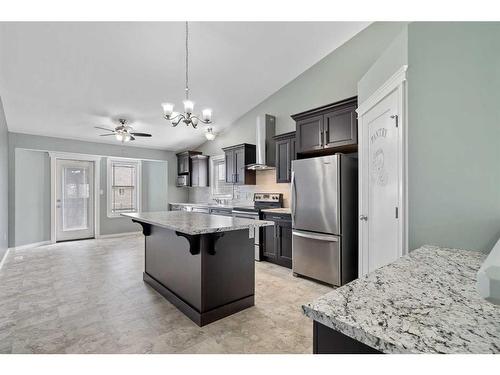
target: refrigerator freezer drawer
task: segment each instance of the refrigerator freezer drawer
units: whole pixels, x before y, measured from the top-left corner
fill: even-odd
[[[293,230],[292,235],[292,267],[294,273],[312,278],[332,285],[341,286],[340,257],[340,236],[315,233],[305,231]]]

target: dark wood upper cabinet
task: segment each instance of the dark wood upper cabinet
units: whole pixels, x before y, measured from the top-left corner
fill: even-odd
[[[296,159],[296,131],[287,133],[275,136],[273,138],[275,142],[276,156],[276,183],[285,183],[291,181],[291,162]]]
[[[235,148],[234,153],[235,177],[235,181],[233,181],[237,184],[244,184],[245,182],[245,178],[244,180],[246,170],[245,169],[245,147]]]
[[[307,111],[291,116],[296,122],[296,130],[297,154],[323,153],[329,150],[337,152],[353,152],[357,151],[357,116],[356,112],[357,104],[357,97],[352,97],[341,101]]]
[[[208,167],[209,157],[204,155],[195,155],[191,157],[192,170],[191,175],[191,187],[205,187],[209,186]]]
[[[323,127],[324,117],[325,116],[321,115],[303,119],[296,122],[296,128],[297,152],[301,152],[313,150],[318,150],[323,148]]]
[[[189,175],[188,179],[189,183],[187,186],[191,186],[193,167],[191,156],[200,155],[203,153],[196,151],[184,151],[176,154],[177,158],[177,175]]]
[[[246,144],[242,144],[224,148],[225,156],[226,182],[229,183],[243,185],[254,185],[256,182],[256,176],[255,171],[248,170],[244,167],[249,164],[255,163],[256,159],[256,145]]]
[[[234,171],[235,170],[234,163],[234,150],[224,150],[225,154],[225,169],[226,183],[234,183],[235,174]]]
[[[356,105],[352,105],[329,113],[324,116],[324,147],[329,148],[357,144],[357,128]]]

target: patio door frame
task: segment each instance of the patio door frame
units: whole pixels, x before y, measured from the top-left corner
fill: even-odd
[[[49,152],[51,168],[50,166],[51,174],[51,200],[50,204],[51,210],[51,237],[50,241],[53,245],[57,240],[56,230],[57,232],[56,219],[56,195],[57,187],[56,189],[57,179],[57,160],[61,159],[65,160],[86,161],[94,162],[94,237],[97,238],[100,236],[100,188],[100,172],[101,156],[93,155],[72,153],[56,152]]]

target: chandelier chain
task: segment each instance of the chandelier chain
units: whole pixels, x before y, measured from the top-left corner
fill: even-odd
[[[188,65],[189,61],[188,46],[188,42],[189,34],[188,23],[186,20],[185,25],[185,31],[186,36],[185,41],[185,50],[186,48],[185,59],[186,70],[185,77],[185,88],[186,100],[190,99],[189,98],[188,75]]]
[[[170,103],[162,103],[164,114],[164,118],[169,121],[173,127],[175,127],[182,122],[189,126],[196,128],[199,122],[203,124],[207,125],[212,123],[212,110],[207,108],[202,111],[202,117],[199,116],[194,113],[194,103],[189,100],[189,26],[188,21],[185,21],[185,90],[184,113],[177,113],[173,111],[174,104]],[[208,140],[214,139],[215,135],[211,126],[207,128],[206,135]]]

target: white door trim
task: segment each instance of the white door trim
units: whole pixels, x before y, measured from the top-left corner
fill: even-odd
[[[83,154],[56,152],[48,152],[50,157],[51,169],[51,227],[51,238],[50,243],[56,243],[56,178],[57,174],[56,163],[58,159],[83,161],[94,161],[94,234],[96,238],[100,236],[100,166],[101,156]]]
[[[368,130],[364,121],[364,115],[382,100],[390,94],[397,90],[398,96],[398,125],[400,132],[398,151],[401,162],[399,166],[398,177],[400,182],[399,199],[400,204],[399,211],[399,229],[401,241],[400,248],[400,256],[405,255],[408,251],[408,214],[407,209],[408,205],[407,182],[407,143],[407,72],[408,66],[404,65],[396,72],[366,100],[356,110],[358,114],[359,152],[359,215],[366,215],[365,209],[366,201],[364,198],[367,194],[367,188],[368,184],[364,181],[365,166],[363,161],[367,159],[368,145],[366,141]],[[358,273],[359,277],[368,273],[367,257],[366,250],[366,232],[368,228],[360,219],[359,230],[359,243],[358,248],[359,254]]]

